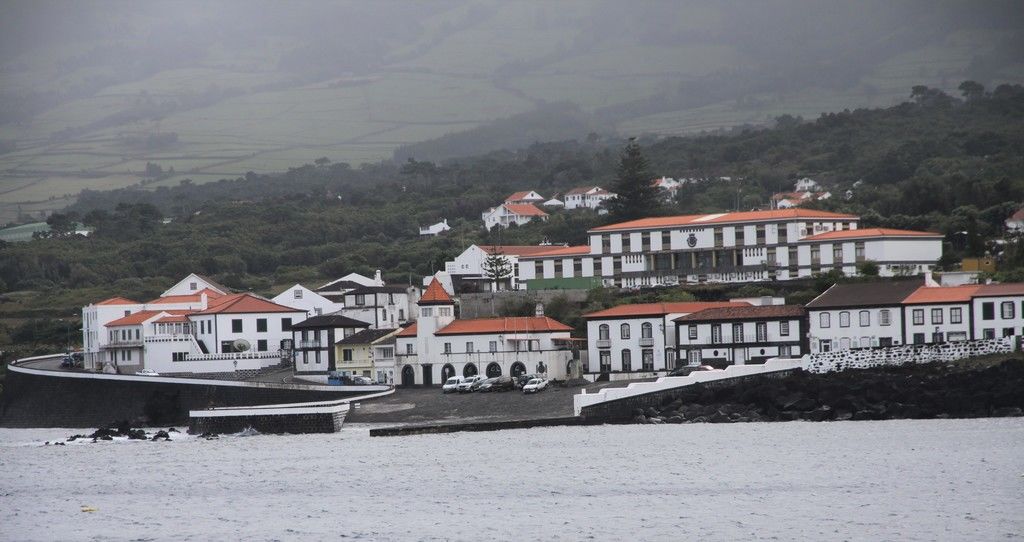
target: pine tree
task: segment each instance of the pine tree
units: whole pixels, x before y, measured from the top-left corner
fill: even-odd
[[[510,262],[504,255],[501,249],[496,247],[485,259],[482,266],[484,275],[492,284],[492,290],[496,291],[499,287],[499,283],[512,276],[513,272],[512,266]]]
[[[651,176],[648,171],[647,161],[635,140],[631,140],[621,154],[617,178],[611,190],[617,196],[604,204],[614,220],[631,220],[655,214],[661,205],[659,189],[651,184]]]

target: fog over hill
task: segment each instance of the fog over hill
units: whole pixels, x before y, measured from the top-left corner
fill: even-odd
[[[0,221],[29,218],[72,202],[79,190],[119,188],[143,182],[145,187],[176,186],[185,178],[200,183],[257,172],[279,171],[324,157],[354,164],[397,158],[438,159],[597,133],[676,135],[766,122],[783,113],[815,117],[822,111],[892,104],[907,98],[907,89],[919,84],[952,91],[965,78],[989,85],[1024,81],[1024,19],[1019,2],[913,1],[826,2],[815,0],[684,2],[559,1],[550,3],[448,0],[433,2],[227,2],[13,1],[0,5]]]

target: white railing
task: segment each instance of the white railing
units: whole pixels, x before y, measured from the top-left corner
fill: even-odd
[[[222,353],[198,354],[189,354],[184,361],[201,361],[224,360],[243,360],[268,359],[281,358],[281,351],[270,351],[264,352],[248,351],[246,352]]]
[[[611,341],[607,339],[600,339],[596,341],[596,344],[598,348],[610,348],[611,346]]]
[[[647,338],[640,338],[639,341],[639,345],[642,347],[650,347],[654,346],[654,339],[649,337]]]
[[[144,338],[145,342],[191,342],[193,337],[191,334],[182,333],[180,334],[159,334],[149,335]]]
[[[326,348],[327,344],[320,341],[309,340],[305,341],[297,341],[297,348]]]
[[[143,339],[115,339],[117,340],[112,340],[105,345],[106,348],[131,347],[140,347],[143,343]]]

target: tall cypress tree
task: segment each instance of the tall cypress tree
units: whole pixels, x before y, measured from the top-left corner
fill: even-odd
[[[652,178],[648,171],[647,161],[635,140],[631,139],[621,154],[617,178],[611,189],[617,196],[604,204],[614,220],[630,220],[650,216],[657,213],[661,205],[660,190],[651,183]]]

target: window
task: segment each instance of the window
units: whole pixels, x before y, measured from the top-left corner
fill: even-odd
[[[1014,328],[1004,328],[1003,331],[1002,336],[1005,337],[1010,337],[1014,335]],[[129,360],[130,358],[130,350],[129,352]]]
[[[1015,316],[1015,305],[1012,301],[1001,302],[1001,315],[1002,319],[1013,319]]]
[[[641,338],[652,338],[652,327],[653,327],[651,323],[643,323],[641,327]]]
[[[343,349],[342,354],[343,361],[347,362],[351,362],[353,359],[353,350],[351,349]]]
[[[654,371],[654,354],[652,349],[643,349],[642,352],[642,371]]]
[[[497,341],[489,341],[489,351],[493,353],[497,351]]]
[[[830,352],[832,349],[832,345],[831,340],[820,340],[819,349],[822,352]]]
[[[950,309],[950,324],[962,324],[962,308],[955,307]]]
[[[188,352],[173,352],[172,355],[172,361],[186,361]]]
[[[599,327],[599,340],[609,340],[610,333],[610,329],[609,325],[605,324],[601,324]]]
[[[784,345],[780,347],[779,352],[780,357],[782,357],[786,358],[791,356],[792,354],[792,347],[788,345]]]
[[[763,322],[759,322],[755,324],[756,340],[760,342],[767,341],[767,323]]]
[[[821,328],[830,328],[830,313],[824,312],[819,315],[819,323]]]
[[[190,282],[190,290],[193,291],[197,290],[198,288],[198,286],[196,282]]]
[[[267,332],[267,319],[263,318],[259,318],[256,322],[256,332]]]
[[[914,333],[913,336],[912,341],[913,339],[913,344],[924,344],[925,342],[925,334],[923,333]]]
[[[850,313],[846,311],[839,312],[839,327],[850,327]]]
[[[449,307],[438,307],[438,316],[451,316],[451,311],[453,310]]]
[[[257,351],[262,352],[266,352],[267,350],[267,340],[262,340],[262,339],[257,341]]]
[[[870,312],[866,310],[859,311],[859,323],[860,327],[866,327],[870,326]]]
[[[474,349],[473,342],[469,341],[470,342],[466,342],[466,352],[469,353],[473,353]]]
[[[425,317],[429,317],[433,315],[433,312],[432,307],[423,307],[421,310],[421,315]]]
[[[924,309],[914,309],[912,312],[912,323],[915,325],[924,325]]]
[[[620,327],[620,339],[630,339],[630,327],[628,323],[623,323]]]
[[[290,318],[282,318],[281,323],[282,331],[290,331],[292,324],[292,319]]]
[[[243,321],[240,319],[232,319],[232,332],[239,333],[243,332]]]
[[[982,320],[994,320],[994,302],[983,302],[982,305]]]
[[[406,354],[409,355],[413,354],[413,344],[411,343],[407,343],[406,346]]]
[[[790,321],[781,321],[780,324],[780,336],[789,336],[790,330]]]
[[[295,289],[293,292],[293,298],[296,299],[302,299],[303,297],[303,291],[300,289]]]
[[[398,318],[400,322],[405,321],[405,316],[404,309],[399,309],[398,314]]]
[[[446,354],[451,354],[451,343],[449,342],[445,342],[443,348],[443,353]]]
[[[688,334],[689,340],[696,340],[698,337],[698,326],[695,324],[690,324],[688,327]]]
[[[621,352],[621,370],[625,372],[631,371],[631,351],[628,349],[623,349]]]
[[[600,352],[600,371],[605,372],[611,372],[611,360],[609,351],[605,350]]]
[[[732,327],[733,342],[743,342],[743,324],[739,323],[735,323]]]
[[[879,324],[882,326],[891,326],[891,313],[889,309],[882,309],[879,313]]]
[[[930,315],[932,324],[943,324],[943,308],[933,308]]]
[[[713,324],[711,327],[712,343],[717,344],[722,342],[721,331],[721,324]]]
[[[995,337],[995,330],[993,329],[984,329],[983,332],[983,338],[986,339],[994,339]]]
[[[355,297],[355,304],[360,306],[365,305],[365,295],[363,294],[356,294]]]

